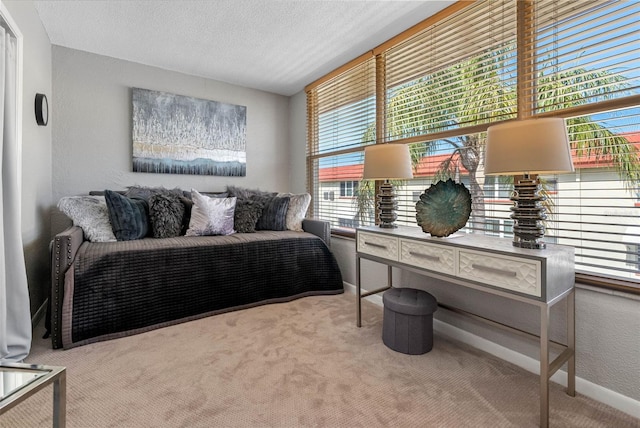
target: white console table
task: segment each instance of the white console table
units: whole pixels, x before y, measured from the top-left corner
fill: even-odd
[[[434,238],[417,228],[401,227],[394,229],[384,229],[377,227],[357,228],[356,239],[356,265],[357,327],[361,326],[361,299],[391,288],[393,267],[399,268],[491,294],[537,306],[540,310],[540,331],[538,336],[540,343],[540,427],[547,427],[549,422],[549,378],[566,362],[568,366],[567,394],[575,397],[575,329],[574,248],[549,244],[545,250],[524,249],[513,247],[510,240],[475,234],[456,234],[446,238]],[[562,300],[567,300],[567,345],[562,345],[564,349],[553,361],[549,361],[549,324],[551,307]],[[361,258],[387,265],[387,286],[362,293],[361,281]],[[522,333],[530,334],[514,328],[450,306],[440,305],[445,308],[503,328]]]

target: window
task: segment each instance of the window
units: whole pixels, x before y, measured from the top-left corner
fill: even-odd
[[[483,176],[483,159],[486,130],[491,124],[527,117],[563,117],[566,121],[576,173],[540,176],[547,197],[546,242],[575,246],[577,272],[625,279],[640,283],[633,248],[637,233],[630,232],[640,221],[640,80],[640,30],[637,25],[640,14],[640,2],[600,0],[568,1],[540,0],[533,2],[497,0],[477,2],[458,2],[307,87],[309,136],[308,168],[311,193],[332,188],[347,196],[353,181],[353,199],[320,202],[312,209],[315,215],[347,228],[345,219],[355,219],[358,225],[374,224],[375,183],[361,181],[364,145],[389,142],[409,144],[415,169],[414,179],[396,184],[399,224],[416,227],[415,206],[418,196],[437,180],[451,178],[466,185],[472,195],[472,215],[462,232],[491,234],[511,239],[513,231],[510,196],[514,178]]]
[[[334,194],[336,193],[333,191],[326,191],[324,192],[323,193],[323,199],[327,201],[333,201],[335,197]]]
[[[343,197],[352,197],[357,196],[358,182],[359,181],[342,181],[344,182],[340,182],[340,196]]]

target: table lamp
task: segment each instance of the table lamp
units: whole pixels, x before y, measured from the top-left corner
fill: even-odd
[[[531,179],[530,174],[550,174],[574,171],[565,121],[561,118],[544,118],[513,121],[488,127],[485,155],[485,175],[523,175],[523,178],[514,183],[514,190],[510,199],[514,202],[511,217],[514,221],[514,231],[513,246],[534,249],[544,249],[547,245],[542,241],[545,231],[543,222],[546,218],[546,210],[542,202],[546,199],[540,192],[541,187],[537,178]]]
[[[395,220],[397,219],[397,215],[395,211],[397,208],[396,196],[393,185],[389,180],[396,179],[409,179],[413,178],[411,158],[408,145],[404,144],[395,144],[388,143],[365,146],[364,167],[363,179],[372,180],[386,180],[380,187],[380,192],[377,196],[377,203],[379,210],[379,226],[382,228],[396,228]]]

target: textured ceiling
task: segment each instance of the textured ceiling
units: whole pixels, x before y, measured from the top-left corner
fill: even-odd
[[[238,0],[97,0],[89,1],[71,0],[35,0],[35,5],[52,44],[108,56],[284,95],[293,95],[318,78],[385,41],[455,1],[414,1]]]

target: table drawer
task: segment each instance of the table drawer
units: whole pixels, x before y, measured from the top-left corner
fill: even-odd
[[[432,244],[410,240],[400,239],[400,262],[410,265],[434,271],[454,275],[455,263],[454,249]]]
[[[358,232],[357,237],[357,251],[359,252],[368,254],[394,261],[398,261],[399,258],[398,253],[398,238],[391,237],[382,235],[364,232]]]
[[[458,260],[458,276],[474,281],[534,296],[541,297],[541,266],[540,261],[490,254],[460,249]]]

